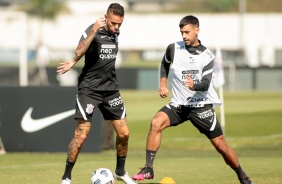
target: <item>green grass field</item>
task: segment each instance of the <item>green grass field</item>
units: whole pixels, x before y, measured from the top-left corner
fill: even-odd
[[[282,184],[282,93],[280,92],[247,92],[225,93],[224,103],[225,109],[226,128],[225,129],[227,142],[236,152],[243,168],[253,180],[255,184]],[[154,168],[155,172],[155,176],[154,180],[146,181],[139,183],[154,184],[158,183],[162,178],[167,176],[173,178],[177,184],[239,184],[235,172],[226,165],[221,157],[214,149],[206,138],[201,134],[188,122],[182,125],[164,130],[162,144],[156,158]],[[63,173],[66,153],[8,153],[5,155],[0,155],[0,184],[12,184],[16,183],[31,184],[58,184]],[[128,120],[131,133],[126,169],[130,175],[135,174],[145,163],[145,148],[146,138],[149,128],[151,119],[158,110],[164,105],[169,102],[170,98],[162,99],[158,96],[157,91],[132,91],[122,90],[121,93],[126,107]],[[114,170],[115,166],[115,150],[108,150],[101,153],[81,153],[73,170],[73,174],[72,179],[74,184],[83,184],[90,183],[90,175],[96,168],[105,167]],[[217,116],[220,117],[219,108],[216,108]],[[116,182],[118,184],[122,182]]]

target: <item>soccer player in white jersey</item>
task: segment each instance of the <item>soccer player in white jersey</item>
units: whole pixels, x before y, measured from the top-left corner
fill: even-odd
[[[160,109],[152,119],[150,130],[147,137],[146,154],[146,163],[139,173],[133,176],[133,180],[153,179],[154,175],[153,167],[153,163],[161,142],[162,130],[168,127],[179,125],[188,120],[203,134],[208,138],[216,149],[222,156],[224,160],[236,173],[241,184],[253,184],[241,167],[235,152],[229,147],[225,141],[222,130],[213,107],[222,105],[211,83],[214,66],[214,54],[202,44],[198,37],[200,31],[199,24],[199,20],[194,16],[190,15],[182,18],[179,24],[180,30],[183,40],[170,44],[167,48],[161,64],[159,95],[164,99],[170,94],[166,84],[169,71],[172,71],[172,95],[171,102]]]

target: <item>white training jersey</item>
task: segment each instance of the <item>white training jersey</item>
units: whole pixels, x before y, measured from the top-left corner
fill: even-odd
[[[172,78],[172,96],[171,101],[180,105],[191,105],[212,104],[213,106],[217,106],[221,105],[221,101],[219,99],[215,90],[214,89],[211,83],[207,91],[193,91],[184,85],[184,83],[189,73],[195,84],[196,84],[200,81],[202,77],[213,72],[213,68],[209,70],[202,72],[203,68],[212,61],[215,57],[213,53],[208,49],[204,50],[201,54],[195,55],[191,54],[186,50],[184,41],[180,41],[175,43],[175,50],[174,55],[173,62],[171,66]]]

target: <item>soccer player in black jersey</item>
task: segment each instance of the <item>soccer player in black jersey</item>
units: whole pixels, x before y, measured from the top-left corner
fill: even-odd
[[[250,179],[242,169],[235,153],[227,144],[224,138],[222,130],[215,113],[213,107],[222,105],[211,83],[214,66],[214,56],[212,52],[204,46],[198,38],[199,30],[199,22],[196,17],[189,15],[181,19],[179,26],[183,41],[176,42],[169,45],[163,58],[161,66],[159,94],[162,98],[167,97],[169,92],[166,84],[169,71],[172,71],[172,95],[171,102],[159,110],[152,120],[150,130],[147,138],[146,155],[146,163],[139,173],[133,176],[134,180],[152,179],[154,177],[153,164],[156,154],[160,146],[162,133],[165,128],[172,126],[176,126],[183,123],[188,120],[203,134],[205,134],[215,148],[222,156],[225,161],[236,173],[241,184],[253,184]]]
[[[123,22],[124,16],[124,9],[119,3],[113,3],[108,7],[106,15],[96,20],[96,22],[88,27],[82,35],[76,50],[76,56],[72,59],[59,65],[56,71],[60,74],[63,74],[70,70],[84,55],[85,57],[85,64],[79,77],[78,82],[78,92],[76,98],[76,112],[74,117],[77,123],[76,129],[73,138],[69,144],[65,170],[62,179],[62,184],[71,184],[71,175],[72,169],[77,159],[79,153],[88,135],[90,129],[92,116],[95,108],[99,108],[105,120],[110,120],[116,132],[116,145],[117,157],[116,168],[114,174],[115,179],[122,181],[127,184],[136,184],[136,182],[131,179],[125,171],[125,164],[128,148],[129,131],[127,123],[125,108],[119,91],[119,87],[115,71],[115,63],[118,50],[118,41],[119,29]]]

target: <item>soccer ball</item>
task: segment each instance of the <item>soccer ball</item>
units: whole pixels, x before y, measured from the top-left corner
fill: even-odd
[[[114,184],[114,178],[112,173],[109,169],[105,168],[100,168],[96,170],[92,173],[91,180],[91,184]]]

